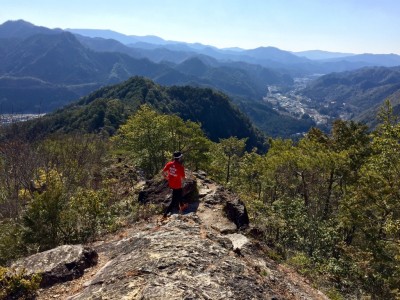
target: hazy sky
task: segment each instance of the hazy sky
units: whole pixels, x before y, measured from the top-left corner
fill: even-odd
[[[197,42],[218,47],[238,47],[249,49],[265,46],[271,46],[290,51],[319,50],[359,53],[393,53],[400,54],[400,0],[78,0],[0,0],[0,25],[8,20],[23,19],[34,24],[51,28],[72,28],[109,29],[129,35],[155,35],[171,41]]]

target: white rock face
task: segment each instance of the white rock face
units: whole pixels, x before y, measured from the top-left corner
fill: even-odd
[[[235,233],[233,234],[229,234],[225,236],[230,239],[233,245],[233,249],[239,249],[239,250],[245,245],[250,242],[248,238],[242,234]]]

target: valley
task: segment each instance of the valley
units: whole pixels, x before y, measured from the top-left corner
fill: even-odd
[[[272,105],[274,110],[281,114],[290,116],[299,119],[311,118],[317,125],[327,125],[331,117],[327,114],[322,114],[317,109],[318,105],[310,98],[301,94],[301,90],[305,88],[309,82],[320,76],[320,74],[314,74],[314,75],[296,78],[294,78],[294,85],[290,88],[285,88],[275,85],[269,85],[267,88],[267,94],[263,97],[263,101]]]

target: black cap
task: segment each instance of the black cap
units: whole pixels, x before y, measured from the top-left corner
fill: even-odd
[[[178,159],[182,157],[184,155],[179,151],[177,151],[173,153],[173,155],[174,159]]]

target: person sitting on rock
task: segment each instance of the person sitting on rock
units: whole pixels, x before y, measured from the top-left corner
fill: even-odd
[[[171,202],[165,211],[163,217],[167,217],[169,213],[172,213],[173,209],[179,206],[179,211],[182,212],[187,208],[187,204],[184,203],[183,198],[183,181],[185,178],[185,172],[184,167],[182,164],[182,160],[183,154],[177,150],[173,155],[173,160],[167,163],[163,169],[163,175],[168,181],[169,186],[172,190],[172,200]]]

